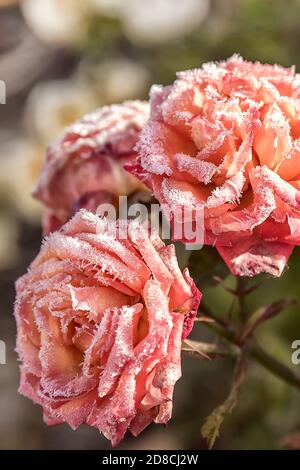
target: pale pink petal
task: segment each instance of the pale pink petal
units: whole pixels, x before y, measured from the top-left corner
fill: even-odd
[[[286,266],[289,257],[293,250],[293,246],[287,244],[275,242],[268,242],[257,240],[252,240],[250,239],[243,242],[239,242],[230,247],[217,245],[217,249],[234,275],[240,276],[254,276],[263,272],[268,273],[274,276],[280,276]]]

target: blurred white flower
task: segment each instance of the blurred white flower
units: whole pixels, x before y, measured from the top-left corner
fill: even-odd
[[[26,219],[31,222],[38,222],[41,214],[41,208],[39,203],[31,195],[32,191],[37,179],[44,154],[44,149],[29,140],[19,137],[15,137],[1,144],[0,157],[0,189],[1,200],[5,201],[10,205],[14,206],[19,213]]]
[[[124,58],[108,60],[92,67],[86,67],[83,62],[80,73],[83,75],[83,81],[91,80],[89,85],[97,94],[101,102],[107,104],[120,102],[131,99],[142,98],[147,94],[150,83],[150,78],[149,73],[145,67],[141,64]]]
[[[78,40],[79,34],[84,29],[87,9],[85,2],[73,0],[23,0],[21,3],[22,12],[29,27],[38,37],[47,42],[52,42],[62,44],[74,43]]]
[[[86,113],[95,109],[98,105],[95,95],[87,84],[83,84],[73,79],[67,80],[56,80],[39,83],[31,92],[28,98],[25,111],[25,123],[29,132],[33,132],[35,136],[41,144],[46,146],[50,141],[56,138],[65,127]]]
[[[147,1],[143,0],[127,0],[123,2],[122,13],[125,31],[128,37],[133,40],[148,43],[160,43],[177,38],[194,30],[209,14],[210,0],[151,0]]]
[[[95,14],[117,17],[122,21],[126,35],[132,40],[144,43],[160,43],[177,38],[193,30],[208,16],[210,5],[210,0],[86,0],[85,2],[76,0],[22,0],[21,7],[25,18],[32,31],[45,41],[66,44],[77,42],[84,32],[90,18]]]

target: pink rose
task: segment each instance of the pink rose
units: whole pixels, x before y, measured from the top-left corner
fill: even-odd
[[[45,235],[57,229],[71,217],[80,207],[95,211],[100,203],[109,203],[116,204],[118,195],[128,195],[145,187],[134,177],[123,170],[123,164],[128,163],[135,157],[134,147],[137,141],[140,131],[148,118],[149,106],[147,102],[131,101],[122,104],[107,106],[87,115],[67,128],[59,139],[49,146],[46,157],[34,195],[44,203],[45,207],[43,218],[43,227]]]
[[[236,55],[225,62],[205,64],[202,68],[179,73],[173,85],[165,87],[153,86],[151,96],[151,116],[141,135],[139,146],[139,160],[128,167],[152,188],[155,196],[161,203],[175,208],[204,206],[205,243],[215,245],[234,274],[251,276],[263,271],[280,276],[295,245],[299,245],[300,237],[300,75],[294,73],[294,69],[248,62]]]
[[[74,429],[83,423],[96,427],[115,445],[121,440],[128,428],[136,436],[151,422],[166,423],[171,417],[174,385],[181,375],[181,362],[180,357],[182,340],[190,331],[201,296],[186,270],[182,274],[178,266],[174,246],[165,246],[158,236],[149,236],[143,227],[133,222],[127,223],[129,238],[121,239],[110,229],[118,229],[118,224],[100,218],[87,210],[82,209],[58,231],[46,238],[40,252],[25,275],[17,281],[17,297],[15,311],[18,330],[17,349],[21,362],[21,379],[20,392],[43,407],[45,422],[50,425],[66,422]]]

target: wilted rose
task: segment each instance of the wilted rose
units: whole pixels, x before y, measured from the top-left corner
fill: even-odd
[[[130,170],[150,185],[159,202],[174,208],[204,206],[204,219],[205,242],[216,246],[218,250],[234,274],[251,276],[263,271],[280,276],[294,245],[299,245],[300,234],[300,76],[293,69],[248,62],[236,55],[225,62],[205,64],[202,68],[179,73],[173,85],[165,87],[154,86],[151,95],[151,117],[142,134],[139,145],[140,158]]]
[[[137,101],[130,101],[122,104],[107,106],[87,115],[67,128],[59,139],[48,147],[46,157],[34,195],[44,203],[45,207],[43,221],[44,235],[58,228],[70,218],[80,207],[95,211],[100,203],[106,203],[117,204],[118,195],[128,195],[145,188],[138,180],[123,169],[123,165],[130,162],[135,156],[134,148],[140,132],[148,117],[149,111],[149,103]]]
[[[149,236],[143,227],[133,222],[127,224],[129,239],[119,239],[118,224],[100,218],[87,210],[82,209],[64,226],[45,240],[41,250],[26,274],[17,281],[17,297],[15,311],[18,332],[17,349],[21,362],[21,379],[20,392],[43,407],[45,422],[50,425],[66,422],[74,429],[83,423],[96,427],[115,445],[121,440],[128,428],[136,436],[151,422],[166,423],[171,417],[174,385],[181,375],[181,343],[193,327],[193,321],[201,296],[186,270],[182,274],[178,266],[174,246],[165,246],[158,236]]]

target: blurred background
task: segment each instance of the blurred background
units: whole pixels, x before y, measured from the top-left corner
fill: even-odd
[[[300,0],[127,0],[0,0],[0,79],[6,82],[6,105],[0,105],[0,338],[6,342],[7,365],[0,365],[0,449],[108,449],[110,444],[93,429],[83,426],[75,432],[64,425],[48,429],[42,422],[40,408],[18,394],[18,363],[14,352],[15,328],[13,316],[14,282],[25,270],[39,249],[41,235],[40,224],[41,206],[29,196],[35,183],[47,144],[67,125],[83,114],[105,104],[133,98],[147,99],[149,88],[152,83],[168,84],[174,80],[176,71],[199,66],[203,62],[225,58],[236,52],[248,59],[290,66],[294,64],[300,72]],[[239,401],[232,414],[225,419],[216,449],[273,449],[300,446],[300,393],[273,377],[258,365],[252,365],[240,393]],[[128,449],[206,449],[200,430],[205,417],[224,400],[229,390],[233,367],[231,360],[199,361],[184,356],[183,365],[183,378],[176,387],[173,419],[166,429],[154,424],[137,439],[127,437],[120,447]],[[291,342],[300,338],[300,316],[297,307],[289,310],[259,329],[259,341],[271,353],[297,371],[300,367],[291,365]],[[253,308],[286,295],[299,295],[300,250],[296,249],[289,263],[290,267],[280,280],[268,279],[249,299],[249,307]],[[223,270],[218,263],[204,262],[212,255],[207,249],[203,254],[203,278],[200,284],[208,302],[221,315],[231,302],[222,286],[211,286],[212,270]],[[196,326],[195,337],[210,338],[201,326]]]

